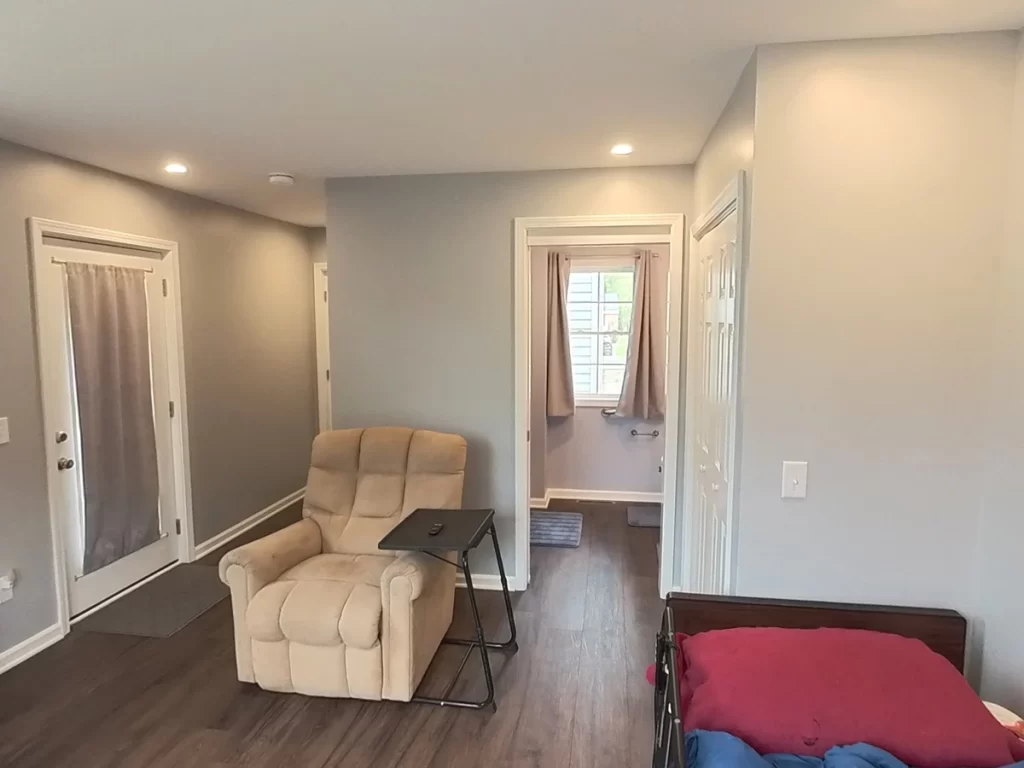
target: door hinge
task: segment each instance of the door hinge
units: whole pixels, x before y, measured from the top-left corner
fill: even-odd
[[[167,279],[162,279],[162,292],[164,297],[168,297],[168,286]]]
[[[328,368],[326,371],[326,380],[329,381],[330,381],[330,371]]]
[[[328,301],[328,292],[325,290],[323,294],[323,299],[326,304]]]
[[[169,414],[170,418],[174,418],[175,416],[175,405],[174,401],[169,401]]]
[[[530,442],[531,437],[531,433],[530,430],[527,430],[526,441],[529,442]]]
[[[176,518],[175,523],[176,533],[177,535],[181,535],[182,531],[181,520]]]

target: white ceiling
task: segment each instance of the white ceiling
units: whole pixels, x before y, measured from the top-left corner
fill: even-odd
[[[1018,28],[1024,26],[1024,0],[609,0],[94,0],[62,3],[39,0],[1,0],[0,5],[0,137],[308,226],[324,223],[323,178],[339,176],[692,163],[726,101],[754,45],[759,43]],[[267,172],[293,172],[300,180],[293,188],[269,187]],[[193,169],[187,177],[168,177],[161,169],[170,158],[183,160]],[[607,150],[620,139],[634,143],[637,151],[627,160],[612,158]]]

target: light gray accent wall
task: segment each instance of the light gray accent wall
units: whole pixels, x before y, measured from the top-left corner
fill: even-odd
[[[26,219],[34,216],[172,240],[179,245],[193,496],[197,543],[203,541],[304,485],[311,441],[316,429],[315,366],[310,255],[306,230],[0,141],[0,415],[10,418],[11,443],[0,447],[0,565],[19,572],[13,600],[0,606],[0,652],[39,632],[56,622],[40,387],[35,348]]]
[[[532,249],[531,338],[533,361],[531,403],[531,497],[542,498],[548,489],[661,493],[663,485],[663,474],[660,469],[664,451],[664,421],[660,419],[649,421],[603,417],[600,407],[578,407],[572,418],[547,418],[544,394],[546,385],[547,261],[548,247],[536,247]],[[661,293],[660,307],[667,308],[669,247],[649,246],[659,256],[654,260],[653,279],[655,290]],[[660,431],[657,438],[633,436],[629,432],[634,428],[641,432]],[[659,310],[654,323],[655,327],[667,328],[663,311]],[[572,248],[564,250],[572,254],[591,255],[599,252]],[[534,436],[539,433],[543,436],[539,441]],[[630,247],[624,247],[623,254],[630,251]]]
[[[338,179],[328,180],[328,247],[331,276],[331,345],[336,375],[332,375],[335,425],[342,426],[398,424],[462,433],[470,443],[464,502],[470,506],[495,506],[505,561],[514,569],[513,298],[513,218],[529,216],[687,212],[692,193],[692,167],[638,167],[542,172]]]
[[[740,594],[955,607],[970,614],[985,448],[984,403],[997,262],[1002,246],[1003,205],[1015,65],[1015,35],[989,34],[769,46],[757,52],[756,165],[743,365],[739,527],[737,583]],[[808,497],[804,500],[780,500],[782,461],[809,460]]]
[[[755,52],[742,73],[728,102],[700,153],[695,165],[694,190],[695,203],[694,212],[696,218],[703,215],[741,169],[747,173],[749,204],[749,190],[753,175],[755,142],[755,110],[757,79],[757,53]]]
[[[982,695],[1019,713],[1024,712],[1024,655],[1021,651],[1024,625],[1020,586],[1024,585],[1024,471],[1024,267],[1024,135],[1024,40],[1017,49],[1015,104],[1008,165],[1009,181],[1005,207],[1005,222],[998,277],[994,285],[994,318],[992,324],[992,373],[988,401],[988,424],[983,507],[977,561],[975,634],[984,641],[981,671]]]

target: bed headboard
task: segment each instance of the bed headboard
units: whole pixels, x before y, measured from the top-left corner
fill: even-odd
[[[675,631],[690,634],[711,630],[750,626],[764,626],[803,629],[830,627],[879,631],[921,640],[932,650],[948,659],[959,671],[964,672],[967,623],[964,616],[953,610],[755,598],[709,596],[685,593],[669,593],[667,603],[672,610]]]

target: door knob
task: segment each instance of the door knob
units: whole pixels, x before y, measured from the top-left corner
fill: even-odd
[[[66,470],[73,468],[75,464],[74,460],[70,458],[65,458],[63,457],[58,460],[57,465],[57,469],[61,471]]]
[[[68,435],[65,431],[60,431],[56,433],[55,441],[59,444],[64,442],[68,439]]]

